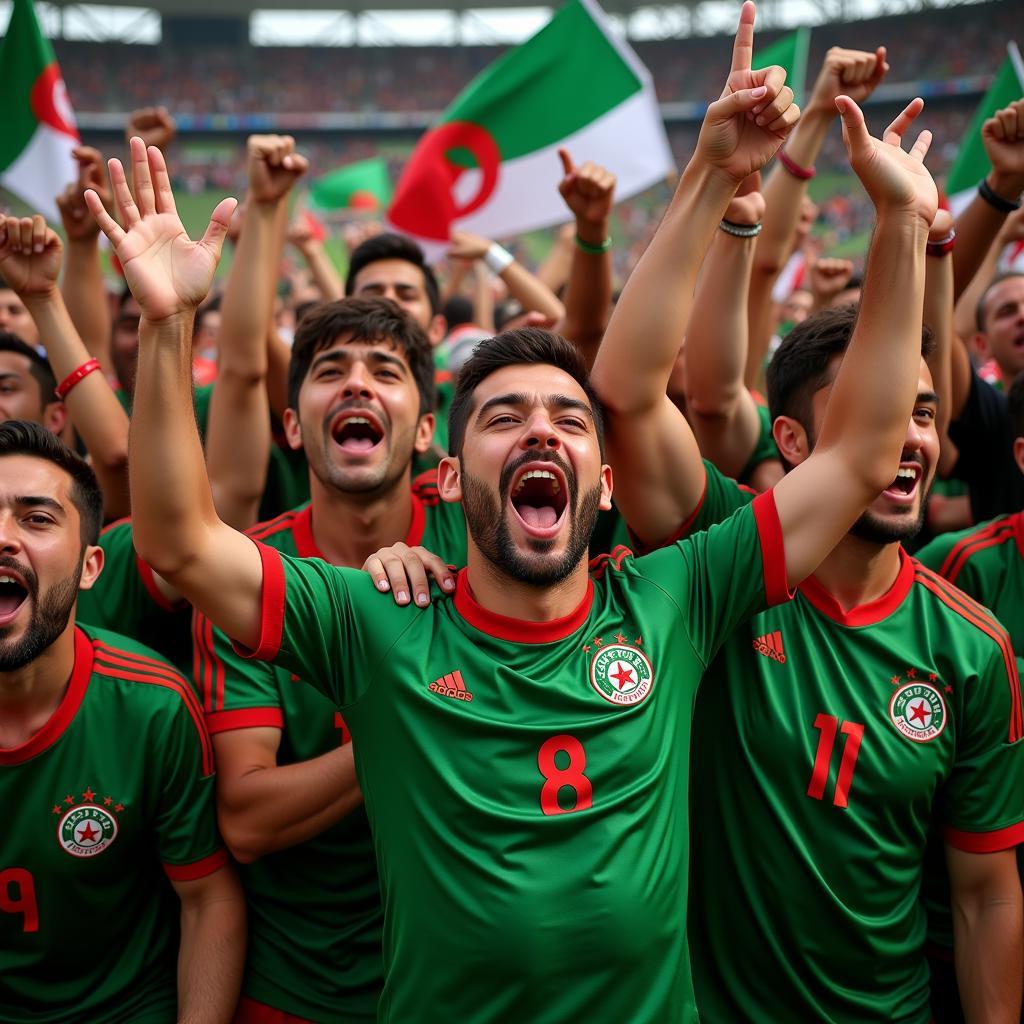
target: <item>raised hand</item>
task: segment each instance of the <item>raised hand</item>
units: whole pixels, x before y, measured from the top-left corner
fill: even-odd
[[[68,185],[55,201],[61,216],[65,234],[69,242],[88,241],[96,238],[99,234],[99,226],[90,214],[84,199],[84,191],[89,188],[96,190],[107,210],[112,206],[112,194],[106,177],[102,154],[96,148],[81,146],[71,151],[79,166],[79,175],[77,181]]]
[[[295,152],[294,137],[282,135],[253,135],[247,140],[249,184],[249,197],[256,202],[276,202],[285,196],[295,183],[308,169],[308,159]]]
[[[835,101],[843,122],[843,136],[851,166],[863,184],[878,212],[908,212],[916,214],[930,227],[938,207],[938,196],[935,184],[923,161],[931,145],[932,135],[928,130],[921,131],[908,153],[901,148],[904,135],[924,108],[924,101],[915,97],[887,128],[881,140],[872,137],[867,130],[863,112],[849,96],[841,96]]]
[[[21,296],[41,295],[56,290],[61,264],[63,245],[57,233],[47,226],[42,215],[37,214],[31,217],[18,218],[0,216],[0,273],[8,286]]]
[[[1015,201],[1024,189],[1024,98],[996,112],[994,116],[985,121],[982,128],[982,141],[992,166],[991,186],[998,194],[1011,201]]]
[[[954,226],[952,213],[948,210],[940,208],[937,211],[929,232],[929,242],[938,242],[947,239]]]
[[[127,141],[139,136],[147,147],[152,146],[165,150],[176,136],[177,126],[174,119],[164,106],[139,108],[131,112],[125,127],[125,136]]]
[[[708,107],[697,144],[698,156],[737,182],[763,167],[780,147],[799,119],[799,108],[793,101],[793,92],[785,83],[785,70],[777,66],[756,70],[751,69],[753,51],[755,8],[752,0],[745,0],[735,38],[731,70],[721,97]]]
[[[761,179],[760,172],[756,172],[741,182],[725,213],[725,219],[737,224],[759,224],[763,219],[766,207],[765,200],[760,190],[761,186]]]
[[[890,67],[886,60],[886,47],[879,47],[873,52],[846,49],[832,46],[827,53],[811,94],[807,109],[833,118],[836,112],[835,101],[838,96],[847,95],[859,103],[863,103],[884,78]]]
[[[808,282],[813,298],[814,309],[824,309],[830,307],[835,299],[847,286],[853,274],[853,263],[848,259],[821,257],[808,264]]]
[[[490,240],[472,233],[463,231],[456,231],[451,233],[450,247],[447,255],[452,259],[475,260],[483,259],[492,244]]]
[[[563,167],[564,175],[558,187],[559,193],[577,220],[590,224],[607,226],[614,203],[615,175],[589,160],[579,167],[575,166],[568,150],[562,148],[558,151]]]
[[[997,243],[1005,246],[1017,242],[1024,241],[1024,207],[1023,207],[1008,215],[997,237]]]
[[[147,149],[142,140],[136,136],[130,142],[134,191],[129,187],[121,161],[113,158],[108,165],[116,203],[124,228],[118,225],[107,212],[95,190],[86,190],[85,197],[90,211],[114,247],[129,286],[141,308],[143,317],[153,323],[181,313],[191,314],[208,293],[237,200],[231,198],[222,200],[214,210],[204,236],[197,242],[190,240],[177,214],[168,174],[162,154],[154,146]]]

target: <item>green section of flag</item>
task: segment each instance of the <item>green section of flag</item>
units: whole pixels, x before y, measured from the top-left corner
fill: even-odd
[[[1001,65],[988,91],[976,109],[969,126],[963,137],[956,157],[947,176],[945,189],[948,195],[953,195],[976,187],[992,168],[984,148],[981,135],[983,123],[998,110],[1007,106],[1024,95],[1024,86],[1009,55]]]
[[[56,60],[52,46],[40,30],[31,0],[15,0],[6,34],[0,44],[0,111],[4,111],[0,132],[0,172],[8,167],[26,147],[38,127],[38,122],[30,107],[30,97],[33,86],[44,69]]]
[[[309,193],[311,205],[324,210],[334,210],[355,207],[369,208],[373,204],[365,200],[375,200],[377,208],[385,208],[391,200],[391,186],[386,161],[382,158],[372,158],[342,167],[320,178],[311,185]]]
[[[777,65],[785,69],[787,77],[787,83],[793,91],[797,103],[802,102],[805,85],[807,58],[811,31],[806,27],[801,27],[757,52],[754,57],[753,66],[756,69]]]
[[[589,9],[579,0],[569,0],[542,30],[525,43],[507,52],[474,80],[443,114],[439,123],[465,121],[484,126],[496,142],[503,162],[554,145],[601,117],[644,87],[637,71],[627,62]]]

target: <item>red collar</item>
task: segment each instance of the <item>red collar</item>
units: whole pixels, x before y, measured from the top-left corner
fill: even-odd
[[[328,561],[315,542],[312,526],[312,505],[309,504],[293,517],[291,527],[298,556],[302,558],[318,558]],[[410,526],[404,541],[410,547],[421,545],[424,532],[426,519],[425,509],[419,496],[414,491],[411,495],[412,514]]]
[[[909,593],[914,579],[914,567],[911,559],[900,546],[900,567],[895,581],[885,594],[871,602],[845,610],[813,575],[799,585],[799,591],[814,608],[829,618],[844,626],[857,627],[876,624],[892,614],[902,603]]]
[[[593,581],[588,577],[587,589],[583,600],[573,612],[561,618],[545,622],[534,622],[507,617],[485,608],[478,603],[472,593],[468,580],[467,569],[463,568],[458,574],[454,600],[455,608],[470,625],[493,638],[516,643],[549,643],[559,641],[571,635],[585,623],[590,613],[594,595]]]
[[[74,665],[68,685],[60,704],[43,726],[23,744],[12,748],[0,748],[0,765],[14,765],[22,763],[43,752],[55,743],[70,725],[82,702],[92,673],[93,661],[93,649],[91,641],[79,627],[74,628]]]

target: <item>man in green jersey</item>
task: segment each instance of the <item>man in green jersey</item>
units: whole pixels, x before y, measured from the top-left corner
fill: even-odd
[[[439,596],[425,610],[378,600],[369,576],[314,560],[291,559],[224,526],[212,504],[188,399],[187,353],[193,312],[209,285],[233,203],[218,205],[202,242],[190,243],[177,217],[163,157],[132,141],[133,191],[116,161],[110,168],[125,228],[119,227],[90,193],[90,208],[113,243],[144,311],[131,468],[139,553],[241,647],[310,681],[338,703],[354,739],[356,764],[376,848],[385,910],[383,1020],[695,1020],[683,922],[687,905],[689,721],[696,682],[731,630],[760,609],[786,600],[789,584],[805,579],[895,473],[916,389],[920,311],[895,315],[883,346],[869,332],[857,332],[817,452],[774,488],[716,528],[639,560],[611,565],[595,584],[587,573],[587,545],[597,510],[610,504],[612,473],[602,458],[601,410],[574,350],[545,332],[512,332],[478,348],[461,375],[449,422],[452,455],[441,462],[437,486],[443,501],[463,501],[469,532],[467,562],[453,596]],[[780,68],[751,71],[754,6],[743,7],[731,71],[722,96],[709,107],[695,157],[681,179],[679,215],[696,221],[708,239],[739,182],[773,155],[798,115]],[[876,158],[910,208],[899,231],[882,232],[885,261],[916,266],[937,195],[919,160],[928,145],[923,138],[912,155]],[[852,398],[858,371],[878,378],[869,395]]]
[[[870,430],[883,405],[896,415],[901,457],[865,512],[788,605],[759,613],[736,629],[711,662],[698,696],[694,721],[692,894],[689,923],[695,991],[702,1021],[928,1021],[930,1017],[924,910],[918,900],[932,815],[945,826],[964,1000],[971,1020],[1014,1021],[1020,1005],[1021,900],[1012,847],[1024,837],[1024,750],[1018,677],[1005,633],[978,606],[908,559],[898,543],[919,529],[924,498],[937,461],[936,396],[920,351],[926,237],[936,209],[934,185],[923,166],[899,150],[899,139],[923,105],[914,100],[880,141],[870,139],[855,104],[838,96],[850,159],[878,212],[860,310],[833,310],[806,320],[787,337],[770,367],[769,394],[776,443],[789,470],[776,493],[835,443],[834,416],[852,434]],[[595,365],[594,378],[609,410],[610,451],[621,509],[634,534],[650,545],[705,527],[751,501],[741,490],[706,472],[687,424],[664,393],[687,317],[704,238],[677,199],[625,288]],[[907,359],[917,398],[898,407],[877,392],[892,372],[897,350]],[[820,499],[845,482],[839,468],[824,483]]]
[[[215,830],[212,751],[197,702],[186,681],[148,648],[106,631],[75,627],[73,613],[79,589],[90,588],[103,567],[102,551],[96,544],[103,509],[93,470],[39,424],[12,420],[0,426],[0,792],[6,811],[0,866],[0,1021],[74,1024],[81,1021],[168,1024],[180,1020],[220,1024],[228,1019],[237,995],[244,955],[244,901]]]
[[[333,701],[309,686],[297,686],[289,670],[238,656],[221,630],[197,613],[195,679],[217,755],[219,820],[227,843],[238,861],[249,907],[249,943],[243,994],[235,1024],[258,1024],[273,1007],[276,1020],[374,1021],[383,980],[381,953],[382,915],[375,859],[346,726]],[[312,502],[247,531],[250,537],[287,555],[359,568],[376,550],[401,539],[411,548],[421,544],[460,566],[466,559],[465,527],[461,506],[439,502],[435,471],[413,481],[409,470],[415,454],[428,448],[434,429],[433,347],[421,327],[389,300],[351,298],[322,304],[303,318],[296,334],[290,365],[290,400],[284,423],[290,445],[305,452]],[[411,590],[427,602],[426,586],[419,583]]]

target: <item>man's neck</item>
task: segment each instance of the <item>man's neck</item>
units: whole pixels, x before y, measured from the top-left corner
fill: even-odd
[[[884,596],[896,581],[900,568],[900,543],[878,544],[847,534],[814,573],[814,577],[845,611],[870,603]]]
[[[59,706],[64,696],[73,671],[75,657],[74,624],[72,616],[66,629],[54,643],[27,665],[9,672],[0,672],[0,748],[12,748],[24,744],[43,727]]]
[[[324,484],[311,474],[312,533],[315,543],[326,560],[333,565],[361,568],[367,558],[382,547],[394,545],[407,537],[412,521],[412,489],[410,474],[405,474],[385,493],[376,492],[368,495],[344,493]]]
[[[567,577],[557,583],[546,586],[529,585],[517,580],[505,573],[482,555],[471,543],[467,559],[467,579],[475,601],[488,611],[511,618],[531,622],[549,622],[566,617],[574,612],[585,598],[589,580],[587,559],[583,558]]]

